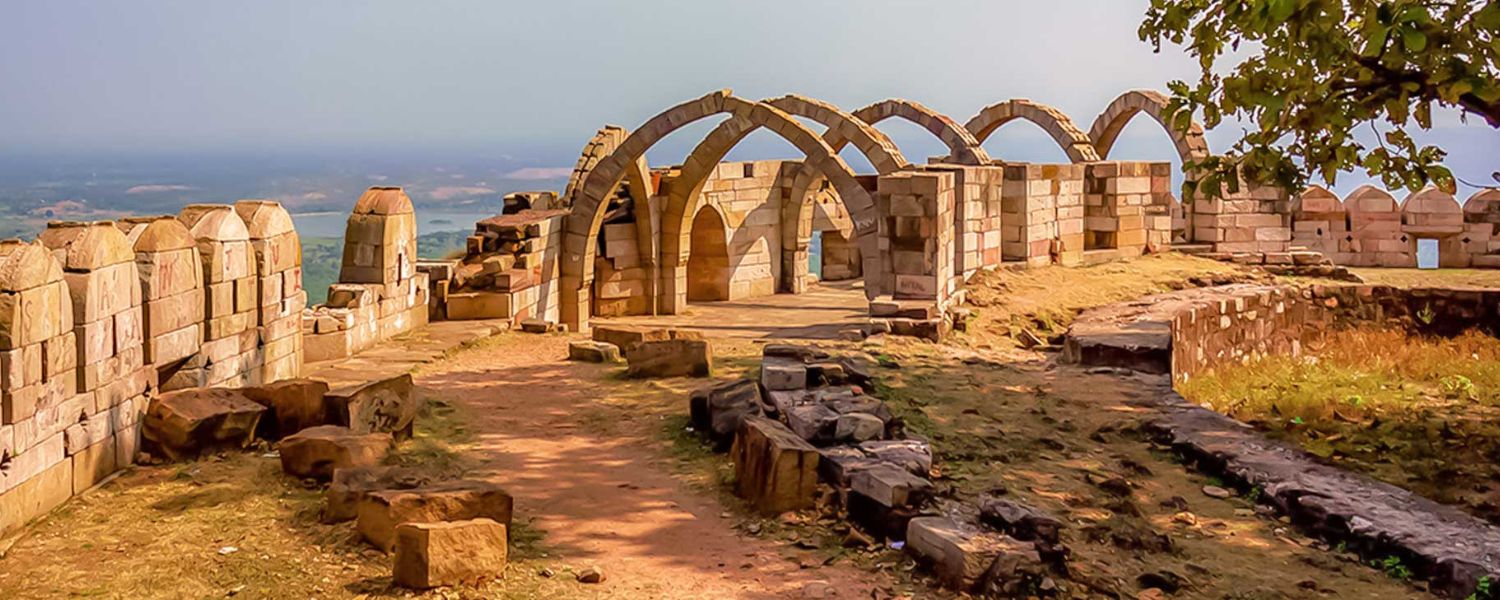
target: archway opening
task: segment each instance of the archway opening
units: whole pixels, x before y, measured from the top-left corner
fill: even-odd
[[[708,206],[703,206],[694,218],[691,226],[689,255],[687,269],[687,296],[689,302],[708,302],[729,300],[731,267],[730,269],[726,234],[727,226],[718,211]]]
[[[855,280],[863,276],[862,254],[856,240],[852,219],[836,193],[824,182],[814,196],[812,203],[812,219],[813,243],[809,253],[809,262],[818,261],[815,269],[811,264],[809,269],[820,281],[833,282]]]

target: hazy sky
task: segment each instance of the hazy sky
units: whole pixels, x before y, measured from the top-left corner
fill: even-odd
[[[894,95],[919,100],[962,121],[988,102],[1025,96],[1058,106],[1086,129],[1095,114],[1118,93],[1129,88],[1162,88],[1169,79],[1193,76],[1193,62],[1178,50],[1156,54],[1135,36],[1147,0],[958,1],[818,0],[457,1],[453,0],[257,0],[249,3],[190,0],[14,0],[0,8],[0,138],[10,152],[345,148],[579,147],[597,127],[608,122],[632,127],[668,105],[726,86],[751,99],[797,91],[851,109]],[[1007,126],[989,146],[996,156],[1034,160],[1061,159],[1036,131],[1009,133]],[[883,123],[914,161],[941,148],[910,133]],[[1500,152],[1495,131],[1472,124],[1454,138]],[[1126,132],[1147,151],[1170,150],[1164,138],[1137,122]],[[679,160],[694,140],[686,133],[665,162]],[[1228,130],[1210,134],[1210,144],[1222,147]]]

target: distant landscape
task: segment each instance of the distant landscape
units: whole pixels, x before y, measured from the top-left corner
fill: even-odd
[[[343,237],[335,237],[305,237],[301,239],[303,252],[303,284],[308,294],[309,305],[325,302],[328,286],[337,281],[342,255]],[[472,229],[456,231],[445,231],[423,234],[418,236],[418,256],[424,259],[436,259],[447,258],[464,249],[466,237],[471,233]]]

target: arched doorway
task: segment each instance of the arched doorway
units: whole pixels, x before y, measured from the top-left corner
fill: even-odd
[[[687,299],[691,302],[724,301],[729,299],[729,283],[731,272],[729,261],[726,235],[727,227],[723,219],[715,208],[706,204],[698,212],[691,223],[690,246],[687,267]]]

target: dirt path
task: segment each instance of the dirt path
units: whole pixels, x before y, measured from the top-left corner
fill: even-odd
[[[600,418],[597,403],[607,392],[602,378],[611,376],[601,367],[564,362],[565,346],[556,338],[529,337],[532,348],[463,353],[437,371],[419,376],[421,386],[460,405],[472,417],[471,429],[478,441],[468,455],[479,463],[472,475],[506,484],[515,497],[517,519],[534,519],[532,527],[546,532],[542,544],[554,553],[559,564],[580,568],[597,564],[608,578],[597,590],[599,597],[662,598],[870,598],[881,579],[865,571],[839,565],[802,569],[810,554],[738,533],[734,525],[744,517],[731,513],[711,495],[692,488],[673,473],[661,446],[646,435],[601,435],[589,420]],[[662,401],[679,402],[686,396],[665,393]]]

